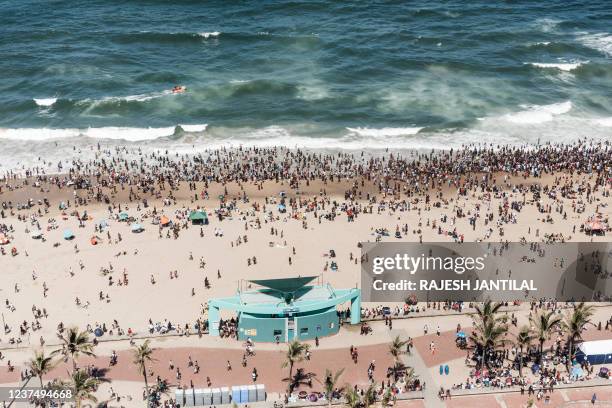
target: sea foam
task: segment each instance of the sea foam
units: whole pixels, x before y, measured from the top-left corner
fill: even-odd
[[[41,107],[49,107],[56,103],[57,99],[58,98],[35,98],[33,99],[36,104]]]
[[[115,96],[105,97],[97,101],[100,102],[134,101],[142,102],[163,97],[169,95],[173,94],[171,90],[165,90],[163,91],[144,94],[140,94],[124,96]]]
[[[380,128],[369,128],[365,127],[351,128],[347,127],[346,129],[351,133],[356,134],[360,136],[379,137],[393,137],[407,135],[412,135],[416,134],[424,128],[420,127],[416,127],[394,128],[390,127]]]
[[[132,142],[152,140],[173,135],[176,127],[147,128],[121,127],[104,127],[80,129],[74,128],[8,128],[0,129],[0,139],[35,141],[43,141],[55,139],[62,139],[81,136],[93,138],[104,139],[123,140]]]
[[[507,114],[503,116],[504,119],[510,122],[518,124],[533,124],[544,123],[553,120],[554,117],[568,112],[572,109],[572,105],[571,101],[566,101],[564,102],[547,105],[537,105],[523,106],[527,109],[518,112]]]
[[[555,69],[563,71],[568,72],[572,71],[578,68],[584,64],[588,63],[588,61],[580,61],[582,62],[566,63],[528,63],[531,65],[539,68],[550,69]]]
[[[605,118],[595,119],[594,122],[599,125],[607,127],[612,127],[612,117],[609,117]]]
[[[542,18],[535,21],[535,25],[543,32],[549,33],[557,29],[558,26],[561,21],[556,19],[546,18]]]
[[[612,34],[608,33],[579,33],[578,39],[582,44],[588,47],[596,50],[608,56],[612,56]]]
[[[179,126],[186,132],[204,132],[208,126],[207,124],[196,124],[192,125],[181,124],[177,125]]]
[[[221,35],[221,32],[215,31],[213,32],[204,32],[198,33],[199,36],[204,38],[207,39],[213,37],[217,37]]]

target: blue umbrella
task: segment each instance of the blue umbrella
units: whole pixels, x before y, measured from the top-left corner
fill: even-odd
[[[572,369],[572,376],[576,378],[580,378],[584,376],[582,368],[578,365],[574,365]]]
[[[456,337],[461,338],[466,338],[466,336],[465,332],[461,331],[457,333],[456,336]]]
[[[143,231],[144,228],[143,228],[141,224],[137,223],[133,223],[131,227],[132,232],[136,232],[135,233]]]
[[[63,234],[64,239],[66,240],[70,240],[74,238],[74,234],[73,233],[70,229],[66,229]]]

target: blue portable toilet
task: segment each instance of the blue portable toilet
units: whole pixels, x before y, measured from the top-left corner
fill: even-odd
[[[231,389],[232,402],[238,404],[243,402],[241,399],[240,387],[236,386],[233,386]]]
[[[256,386],[257,392],[257,402],[266,401],[266,398],[265,385],[261,384],[257,384]]]
[[[184,390],[185,406],[195,406],[196,404],[195,398],[194,389],[190,388]]]
[[[245,386],[240,386],[240,395],[241,401],[242,403],[246,403],[249,402],[249,397],[248,386],[244,385]]]
[[[220,388],[213,388],[211,389],[212,395],[212,404],[213,406],[220,405],[221,403],[221,392]]]
[[[184,397],[184,390],[182,389],[176,389],[175,392],[175,401],[182,406],[183,405],[185,404]]]
[[[230,396],[230,389],[227,387],[222,387],[220,388],[221,394],[221,404],[229,404],[231,403]]]

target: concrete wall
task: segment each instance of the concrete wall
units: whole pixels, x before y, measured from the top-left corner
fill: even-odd
[[[278,334],[281,342],[285,342],[286,330],[286,318],[259,317],[242,313],[239,320],[239,340],[246,340],[249,336],[253,341],[260,342],[275,342],[275,330]]]
[[[315,314],[295,318],[296,323],[295,325],[296,339],[301,340],[306,340],[313,339],[318,336],[319,338],[332,335],[337,334],[339,330],[339,320],[335,308],[330,310]]]
[[[257,315],[252,315],[241,313],[239,321],[239,339],[244,341],[248,337],[257,342],[274,342],[276,332],[281,342],[290,341],[294,339],[301,340],[306,340],[313,339],[318,336],[319,338],[336,334],[339,330],[339,320],[335,308],[333,308],[302,316],[293,316],[294,322],[293,338],[287,335],[288,317],[272,317]]]

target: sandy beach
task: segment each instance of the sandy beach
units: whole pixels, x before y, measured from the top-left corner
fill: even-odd
[[[7,330],[0,338],[4,370],[11,364],[17,368],[0,376],[3,382],[13,382],[36,348],[51,350],[58,347],[57,329],[75,326],[92,334],[97,329],[103,331],[97,351],[99,360],[83,359],[78,365],[102,364],[114,350],[122,363],[110,369],[108,377],[127,383],[131,401],[138,401],[139,377],[135,367],[129,367],[131,335],[138,343],[151,336],[160,366],[151,371],[168,377],[172,384],[204,386],[206,375],[217,385],[230,385],[240,380],[212,367],[224,364],[226,349],[238,368],[242,344],[234,340],[198,336],[193,324],[206,321],[208,299],[233,295],[238,288],[249,288],[248,280],[319,275],[318,281],[340,288],[360,287],[360,242],[386,241],[429,242],[607,241],[606,232],[586,235],[584,221],[595,216],[607,226],[610,203],[610,182],[599,173],[575,172],[569,169],[536,176],[514,172],[437,174],[422,167],[424,185],[380,176],[395,166],[383,158],[371,159],[372,171],[352,170],[354,158],[347,156],[337,160],[327,159],[331,176],[296,177],[302,167],[304,171],[312,165],[295,165],[295,175],[284,178],[246,176],[242,179],[184,180],[184,169],[197,164],[184,158],[155,157],[165,170],[120,173],[99,161],[83,164],[83,175],[56,176],[4,177],[1,191],[3,235],[10,241],[1,247],[3,320]],[[363,364],[375,359],[385,368],[386,344],[395,333],[412,338],[425,357],[431,334],[423,333],[423,318],[398,320],[391,332],[375,321],[373,336],[360,336],[354,327],[343,328],[337,336],[320,340],[320,348],[334,354],[352,344],[364,349]],[[248,363],[256,365],[270,392],[283,393],[283,385],[279,359],[283,345],[263,345],[257,348],[271,354]],[[433,378],[438,364],[451,362],[453,376],[436,379],[436,387],[450,387],[470,373],[459,355],[448,355],[442,359],[422,363],[432,371],[418,374]],[[202,374],[179,379],[163,369],[168,359],[181,360],[201,352]],[[449,339],[458,321],[467,331],[473,322],[468,314],[427,318],[427,325],[449,335]],[[235,154],[256,164],[261,152],[215,152],[221,166]],[[196,208],[208,212],[208,225],[192,225],[187,216]],[[363,386],[367,385],[366,365],[345,380]],[[524,323],[533,312],[527,304],[510,310]],[[610,307],[599,307],[593,321],[606,322],[610,317]],[[592,328],[584,338],[610,338],[608,332]],[[321,361],[313,357],[313,371],[332,368]],[[337,270],[330,268],[329,250],[335,250]],[[168,218],[175,227],[161,228],[160,217]],[[380,305],[363,304],[364,317]],[[344,166],[344,175],[333,177],[333,172]],[[520,211],[511,210],[509,203],[520,203]],[[142,225],[141,233],[131,232],[134,224]],[[382,367],[374,380],[385,380]],[[333,366],[351,365],[340,359]],[[75,238],[64,239],[68,229]],[[34,238],[32,232],[40,230],[42,236]],[[451,343],[440,348],[447,350],[455,346]],[[130,406],[125,398],[119,405]],[[281,201],[288,210],[280,211]]]

